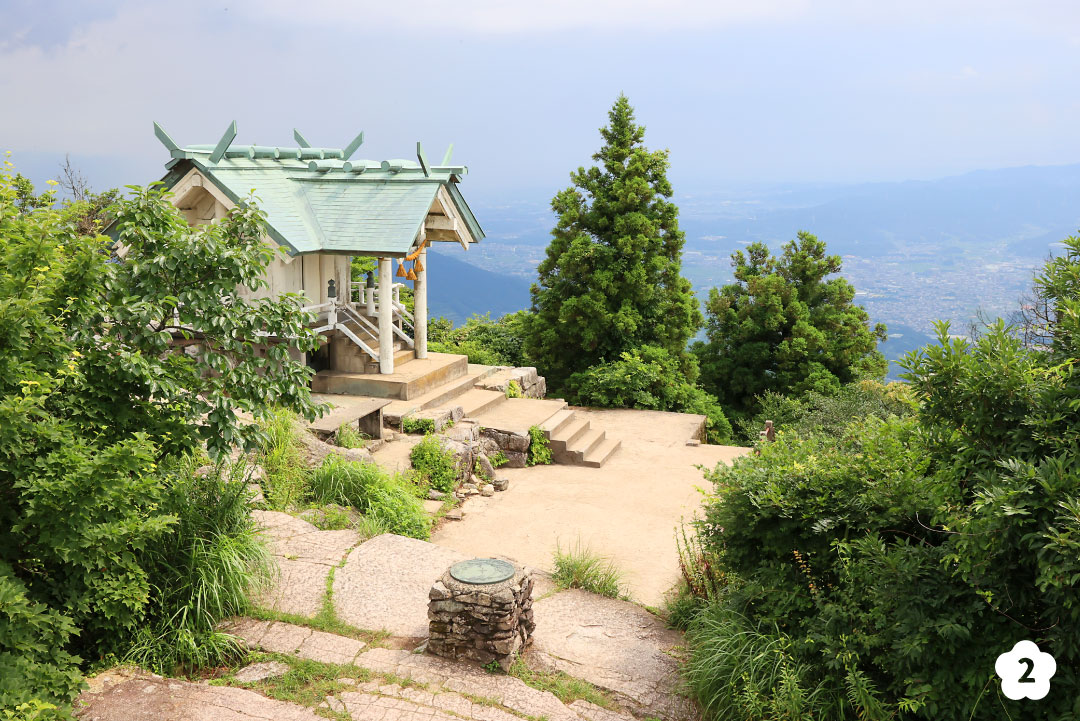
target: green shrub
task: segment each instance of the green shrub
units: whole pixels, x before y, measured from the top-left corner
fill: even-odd
[[[611,598],[624,598],[622,573],[612,560],[595,554],[588,546],[583,545],[579,538],[573,548],[564,551],[558,544],[554,556],[554,572],[551,578],[562,588],[577,588]]]
[[[510,380],[507,385],[505,393],[507,399],[522,398],[524,394],[521,387],[516,380]]]
[[[508,457],[500,450],[489,456],[489,460],[493,468],[498,468],[508,463],[509,461]]]
[[[901,417],[912,413],[918,408],[908,385],[901,383],[883,383],[873,380],[862,380],[846,384],[835,395],[826,395],[812,391],[800,397],[787,396],[769,391],[755,399],[758,412],[754,416],[740,418],[737,422],[740,440],[752,445],[757,442],[767,420],[772,420],[777,432],[794,433],[804,436],[814,434],[839,435],[854,419],[872,417],[884,419],[894,415]]]
[[[582,405],[607,408],[632,408],[700,414],[706,416],[707,439],[711,442],[725,442],[731,438],[731,427],[717,400],[692,382],[698,372],[692,357],[680,360],[658,346],[645,346],[621,354],[618,360],[606,362],[572,375],[567,382],[567,389],[574,402]]]
[[[453,453],[449,448],[444,448],[439,437],[429,434],[419,443],[414,446],[410,453],[410,460],[413,468],[419,475],[422,480],[428,483],[430,487],[445,493],[452,492],[456,486],[457,478],[457,470]]]
[[[258,534],[248,507],[244,467],[240,464],[229,468],[219,464],[208,471],[196,468],[196,460],[188,457],[167,472],[167,494],[162,506],[178,518],[177,524],[159,542],[147,548],[140,559],[153,580],[148,616],[136,633],[125,659],[157,673],[170,674],[181,668],[189,670],[220,665],[244,655],[243,646],[232,637],[215,629],[221,619],[243,613],[248,607],[248,594],[259,590],[273,575],[273,562]]]
[[[350,449],[363,447],[365,439],[355,428],[348,424],[342,424],[335,433],[334,441],[337,446]]]
[[[530,442],[528,449],[526,462],[528,466],[552,464],[553,459],[549,444],[549,440],[543,430],[538,426],[533,426],[529,428]]]
[[[402,432],[410,434],[430,434],[435,432],[435,421],[431,418],[415,418],[410,416],[402,417]]]
[[[297,503],[304,497],[308,472],[303,449],[296,437],[296,416],[288,411],[278,408],[258,424],[262,434],[262,440],[258,456],[259,462],[265,472],[261,483],[268,506],[273,510],[284,510]]]
[[[82,684],[82,677],[78,665],[81,659],[65,651],[69,638],[78,631],[70,618],[28,598],[25,587],[13,574],[10,566],[0,561],[0,709],[12,709],[25,704],[25,714],[13,718],[34,718],[29,712],[44,699],[68,710]],[[50,714],[39,718],[53,718]]]
[[[916,414],[882,420],[872,412],[848,425],[839,437],[792,432],[710,475],[717,491],[700,526],[704,541],[721,561],[729,583],[690,639],[694,653],[705,659],[689,678],[699,701],[717,718],[776,718],[775,710],[799,707],[798,714],[814,719],[1067,719],[1080,713],[1080,517],[1080,251],[1080,239],[1069,238],[1064,257],[1051,261],[1036,283],[1047,290],[1055,322],[1050,345],[1031,351],[1000,321],[972,341],[950,337],[948,324],[938,324],[938,342],[906,357],[906,377],[919,404]],[[994,660],[1021,639],[1031,639],[1058,661],[1050,694],[1036,704],[1006,700],[995,683]],[[755,681],[752,690],[731,670],[753,668],[767,647],[783,651],[775,664],[787,674]],[[745,648],[737,642],[749,634],[755,640]]]
[[[332,503],[351,506],[373,519],[389,532],[426,540],[430,533],[430,521],[408,480],[400,476],[391,476],[375,464],[347,461],[336,455],[327,456],[322,465],[312,471],[309,486],[309,499],[321,504]]]
[[[528,311],[519,311],[492,321],[488,314],[470,316],[464,325],[454,329],[452,322],[444,318],[437,318],[429,323],[429,351],[467,355],[470,363],[493,366],[502,365],[518,367],[529,365],[524,349],[523,323],[528,315]]]

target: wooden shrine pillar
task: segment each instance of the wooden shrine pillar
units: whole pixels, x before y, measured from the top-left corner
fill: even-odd
[[[428,259],[426,248],[422,248],[418,257],[419,263],[422,269],[416,273],[417,277],[414,283],[414,343],[415,355],[417,359],[427,358],[427,323],[428,319],[427,296],[427,271]]]
[[[379,258],[378,289],[379,369],[381,374],[392,374],[394,370],[394,335],[392,330],[393,320],[393,290],[392,259],[387,257]]]

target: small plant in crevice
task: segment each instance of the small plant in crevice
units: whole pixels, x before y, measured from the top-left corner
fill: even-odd
[[[490,481],[494,479],[483,469],[482,465],[478,458],[474,463],[473,473],[479,478],[486,481]]]
[[[595,553],[578,538],[572,548],[565,550],[558,543],[553,557],[554,567],[552,578],[560,588],[577,588],[611,598],[625,598],[623,576],[622,572],[611,559]]]
[[[430,434],[436,431],[434,419],[428,418],[416,418],[407,416],[402,418],[401,423],[402,432],[409,434]]]
[[[492,660],[482,666],[485,671],[492,674],[500,673],[502,670],[497,660]]]
[[[429,434],[421,441],[414,446],[410,453],[410,460],[414,469],[421,479],[430,485],[434,489],[444,493],[453,492],[457,479],[457,469],[453,452],[449,449],[443,447],[439,437]]]
[[[524,393],[519,383],[515,380],[509,380],[505,393],[506,398],[511,399],[524,397]]]
[[[489,456],[489,460],[493,468],[498,468],[508,463],[509,461],[508,457],[500,450]]]
[[[348,424],[342,424],[335,433],[334,439],[335,445],[344,448],[352,449],[357,448],[362,448],[367,438],[356,429]]]
[[[530,443],[528,449],[527,461],[526,462],[528,466],[552,464],[553,460],[548,438],[542,429],[535,425],[529,428]]]

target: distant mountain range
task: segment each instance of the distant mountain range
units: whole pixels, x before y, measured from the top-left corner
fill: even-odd
[[[493,319],[530,306],[529,283],[520,277],[489,271],[460,259],[466,254],[455,244],[458,252],[434,250],[428,254],[429,302],[429,317],[444,316],[453,321],[455,325],[461,325],[470,315],[489,313]]]
[[[681,227],[685,233],[684,272],[702,298],[709,288],[731,282],[730,253],[754,241],[766,242],[776,251],[800,230],[808,230],[826,242],[830,252],[844,256],[844,275],[857,287],[857,302],[865,306],[874,321],[887,323],[891,337],[881,348],[891,361],[933,339],[933,320],[949,319],[955,333],[964,333],[977,314],[1008,316],[1030,284],[1032,273],[1060,240],[1080,229],[1080,164],[978,171],[938,180],[853,184],[761,184],[707,191],[676,187]],[[469,198],[488,237],[468,253],[453,253],[459,265],[492,272],[462,276],[441,287],[453,296],[441,301],[448,317],[462,319],[473,313],[491,312],[492,316],[529,306],[528,289],[549,239],[554,220],[549,207],[550,194],[510,199]],[[445,280],[433,269],[432,288]]]

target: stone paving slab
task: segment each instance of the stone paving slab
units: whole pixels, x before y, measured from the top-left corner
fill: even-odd
[[[382,534],[362,544],[349,553],[346,563],[335,572],[333,598],[336,612],[343,621],[360,628],[375,630],[385,629],[395,637],[424,638],[428,635],[428,593],[432,585],[454,563],[468,558],[461,553],[423,541],[392,534]]]
[[[339,564],[347,552],[359,542],[359,536],[353,530],[321,531],[308,522],[285,513],[257,510],[252,513],[263,534],[268,540],[268,546],[279,567],[279,574],[273,586],[256,596],[254,601],[257,605],[277,611],[311,617],[320,612],[330,569]]]
[[[299,657],[321,662],[343,665],[353,664],[357,656],[367,645],[362,641],[283,622],[263,621],[241,617],[222,626],[222,630],[237,636],[250,648]]]
[[[80,696],[75,705],[76,718],[90,721],[323,721],[312,709],[265,697],[253,691],[239,688],[199,684],[173,679],[167,679],[141,671],[113,670],[89,679],[89,689]]]
[[[516,677],[489,673],[473,665],[458,663],[427,655],[407,651],[375,648],[359,655],[355,664],[377,673],[391,674],[428,684],[442,690],[482,697],[492,700],[512,711],[534,717],[545,717],[550,721],[581,721],[581,717],[561,703],[553,694],[530,687]]]
[[[678,632],[666,628],[662,621],[644,609],[634,604],[572,589],[555,594],[533,603],[536,625],[533,654],[538,660],[556,669],[610,691],[625,699],[639,715],[675,720],[695,718],[692,703],[676,693],[680,683],[678,662],[673,654],[684,641]]]

